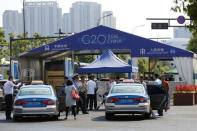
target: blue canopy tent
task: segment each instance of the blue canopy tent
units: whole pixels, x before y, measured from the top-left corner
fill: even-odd
[[[112,49],[127,49],[131,50],[131,56],[134,57],[193,57],[193,53],[188,51],[171,46],[158,42],[138,36],[124,32],[112,28],[106,27],[101,25],[91,29],[87,30],[59,40],[53,42],[34,49],[27,52],[30,52],[28,53],[35,52],[43,52],[60,51],[81,50],[93,50]]]
[[[82,67],[79,67],[77,70],[78,73],[86,74],[91,73],[97,73],[95,74],[102,73],[128,73],[132,72],[132,66],[124,62],[117,57],[109,50],[108,50],[104,53],[100,56],[100,57],[90,64],[86,66]],[[136,71],[135,69],[134,71]]]
[[[189,78],[184,74],[188,73],[190,77],[190,81],[188,83],[192,84],[191,79],[193,75],[193,67],[192,60],[195,54],[189,51],[178,48],[158,42],[138,36],[131,34],[115,29],[107,27],[101,25],[91,29],[87,30],[59,40],[53,42],[34,49],[24,53],[19,56],[20,57],[27,57],[25,58],[32,57],[38,59],[36,60],[41,60],[52,57],[53,59],[62,56],[66,53],[70,51],[88,50],[95,50],[118,49],[125,49],[130,50],[131,56],[132,57],[154,57],[152,58],[159,57],[170,57],[176,60],[177,65],[183,66],[178,69],[179,71],[184,70],[190,69],[190,73],[186,72],[181,73],[185,76],[185,79]],[[194,69],[195,73],[197,73],[197,70],[195,70]],[[54,57],[55,54],[58,57]],[[175,59],[179,57],[182,57],[178,59]],[[182,59],[183,56],[186,59]]]

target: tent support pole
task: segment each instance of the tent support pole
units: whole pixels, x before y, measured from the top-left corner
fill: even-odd
[[[73,70],[73,75],[74,73],[74,60],[75,62],[74,58],[75,59],[74,55],[74,51],[72,51],[72,64],[73,68],[72,66]]]
[[[150,56],[148,59],[148,73],[149,71],[148,76],[150,79]]]

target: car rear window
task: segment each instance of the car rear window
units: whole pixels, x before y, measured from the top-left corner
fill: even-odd
[[[111,93],[144,93],[144,89],[143,86],[137,85],[128,86],[130,85],[124,85],[126,86],[114,86],[111,91]]]
[[[19,96],[34,95],[52,95],[50,88],[41,88],[37,87],[39,88],[24,88],[20,90]]]

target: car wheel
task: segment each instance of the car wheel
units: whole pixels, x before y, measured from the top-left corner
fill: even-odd
[[[150,119],[151,117],[151,113],[144,113],[144,118],[146,119]]]
[[[15,121],[19,121],[21,117],[19,116],[15,116],[14,114],[13,119]]]
[[[59,116],[60,115],[57,115],[53,116],[54,121],[55,120],[58,120]]]
[[[110,113],[105,113],[105,119],[107,120],[111,120],[112,119],[114,114]]]

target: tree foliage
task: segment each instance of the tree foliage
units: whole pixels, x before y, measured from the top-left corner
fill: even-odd
[[[191,25],[189,27],[190,31],[193,31],[195,36],[196,34],[197,36],[197,12],[196,14],[197,10],[197,0],[174,0],[175,6],[171,8],[172,10],[176,12],[180,12],[180,13],[182,12],[189,16],[191,21]]]
[[[188,43],[187,50],[193,51],[191,52],[197,53],[197,37],[192,37],[191,39],[190,37],[189,45]]]
[[[93,62],[96,58],[94,56],[90,55],[84,55],[80,56],[76,56],[75,60],[79,62],[88,63],[89,63]]]
[[[178,12],[182,12],[189,16],[190,18],[191,24],[188,28],[193,32],[193,37],[190,39],[187,49],[194,52],[195,53],[197,53],[197,0],[174,0],[175,6],[171,8],[173,11]]]
[[[15,56],[26,51],[36,48],[40,47],[42,45],[47,44],[54,41],[54,39],[36,39],[34,40],[17,40],[12,42],[12,51],[13,56]],[[33,38],[38,38],[43,37],[40,34],[36,33],[33,36]],[[24,38],[24,36],[20,34],[15,38],[22,39]],[[14,39],[15,37],[15,35],[11,33],[10,34],[9,33],[10,37]],[[25,38],[28,38],[28,33],[26,33],[25,36]]]
[[[2,61],[2,58],[5,58],[8,53],[8,49],[7,51],[8,47],[8,43],[5,38],[5,31],[1,29],[3,28],[0,27],[0,63],[2,63],[1,59]]]
[[[163,73],[164,72],[169,70],[170,69],[169,66],[162,66],[161,62],[158,62],[155,66],[152,71],[157,74],[159,74],[161,76]]]
[[[138,58],[138,71],[141,77],[142,75],[143,77],[144,72],[148,72],[148,63],[147,59],[143,58]]]

